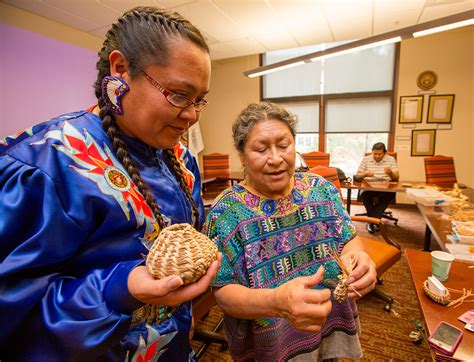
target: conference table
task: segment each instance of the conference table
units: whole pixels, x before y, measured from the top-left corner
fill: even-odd
[[[452,233],[451,220],[444,216],[449,216],[451,210],[449,205],[443,205],[429,206],[418,203],[415,203],[426,224],[425,236],[423,248],[424,251],[429,251],[430,247],[431,237],[432,235],[440,247],[443,251],[450,252],[445,245],[450,242],[447,236]],[[474,204],[474,189],[469,187],[462,189],[462,193],[468,197],[470,202]]]
[[[415,186],[420,186],[426,184],[424,182],[414,181],[371,181],[363,180],[360,182],[353,181],[351,182],[341,182],[341,188],[347,189],[347,197],[346,204],[347,212],[350,214],[351,203],[352,199],[352,190],[366,190],[384,192],[405,192],[407,188]]]
[[[464,323],[456,318],[470,309],[474,308],[473,304],[466,301],[458,307],[449,307],[436,303],[425,294],[423,290],[423,283],[431,274],[431,256],[429,252],[407,249],[404,252],[408,263],[409,269],[416,292],[416,294],[423,317],[425,326],[426,336],[429,336],[440,321],[445,321],[464,331],[463,337],[452,359],[464,361],[472,361],[474,358],[474,333],[464,329]],[[455,260],[452,265],[448,279],[443,283],[445,287],[460,290],[464,288],[474,290],[474,263],[466,262]],[[432,349],[431,350],[433,360],[447,360],[447,357]],[[451,292],[451,300],[455,300],[462,295],[459,293]]]

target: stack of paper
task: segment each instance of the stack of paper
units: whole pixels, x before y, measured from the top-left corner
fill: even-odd
[[[474,262],[474,253],[473,246],[468,244],[459,244],[447,243],[446,246],[451,254],[457,259],[459,260],[463,260],[467,261]]]
[[[437,190],[433,189],[423,189],[407,188],[406,193],[409,198],[423,205],[431,206],[438,205],[446,205],[451,203],[454,199],[454,198],[444,194]]]

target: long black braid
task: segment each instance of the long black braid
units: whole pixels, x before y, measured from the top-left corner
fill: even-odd
[[[142,178],[139,170],[132,158],[123,139],[123,134],[110,109],[106,104],[103,97],[101,86],[103,77],[110,75],[110,68],[109,55],[114,50],[119,50],[128,61],[130,77],[134,78],[144,69],[151,64],[160,65],[167,65],[170,42],[176,38],[185,39],[209,53],[209,49],[201,33],[192,24],[177,13],[152,7],[137,7],[128,11],[115,23],[111,27],[107,33],[103,46],[99,53],[99,59],[97,63],[98,75],[95,85],[95,92],[100,110],[99,115],[102,120],[103,127],[109,137],[116,152],[118,158],[144,197],[161,229],[165,226],[161,211],[152,194],[151,190]],[[168,150],[164,152],[172,168],[174,174],[192,207],[196,229],[199,221],[199,211],[185,180],[181,167],[172,150]]]

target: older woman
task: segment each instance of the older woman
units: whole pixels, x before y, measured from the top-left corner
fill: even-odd
[[[223,255],[222,266],[212,284],[217,302],[225,314],[226,330],[232,356],[237,361],[252,359],[268,361],[346,358],[361,358],[361,349],[358,337],[358,319],[354,299],[367,293],[374,288],[376,277],[374,263],[362,249],[361,243],[341,201],[338,191],[331,183],[316,175],[304,173],[295,173],[295,118],[276,104],[264,103],[252,104],[242,111],[233,126],[234,143],[245,171],[245,180],[223,192],[216,200],[208,215],[205,231],[215,241]],[[346,267],[352,268],[348,298],[342,302],[334,302],[331,292],[337,282],[340,269],[330,253],[331,249],[337,251]]]

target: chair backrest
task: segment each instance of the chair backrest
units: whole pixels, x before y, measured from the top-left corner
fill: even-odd
[[[231,181],[227,178],[230,176],[229,155],[228,154],[213,153],[209,154],[203,154],[203,169],[204,179],[211,179],[220,177],[225,179],[219,179],[203,184],[203,197],[209,199],[214,199],[220,192],[224,190],[231,185]]]
[[[425,157],[424,160],[425,169],[426,183],[430,184],[434,184],[441,187],[451,188],[457,182],[455,170],[453,157],[439,155],[431,157]]]
[[[316,166],[311,168],[308,172],[316,174],[324,178],[334,184],[337,188],[342,197],[341,189],[341,185],[338,176],[337,168],[333,167]]]
[[[230,177],[229,154],[213,153],[210,154],[203,154],[203,168],[204,178],[225,177]]]
[[[329,153],[321,152],[317,151],[319,152],[315,152],[303,153],[302,155],[305,161],[309,168],[311,168],[317,166],[322,166],[329,167],[330,159],[330,155]]]

